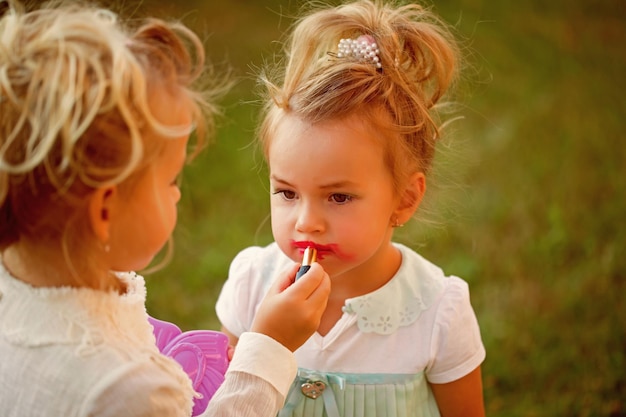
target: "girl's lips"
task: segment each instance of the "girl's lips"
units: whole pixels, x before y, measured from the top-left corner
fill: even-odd
[[[292,241],[291,243],[294,247],[299,249],[303,251],[305,249],[308,247],[313,247],[317,249],[321,245],[317,245],[315,242],[309,241]]]
[[[307,247],[312,247],[316,249],[317,253],[317,259],[320,260],[324,259],[324,257],[329,255],[335,252],[336,245],[320,245],[310,241],[293,241],[292,245],[299,250],[300,255],[302,256],[304,252]]]

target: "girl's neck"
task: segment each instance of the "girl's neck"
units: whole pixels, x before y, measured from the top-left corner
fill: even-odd
[[[344,299],[358,297],[372,292],[380,288],[392,279],[400,267],[402,260],[402,256],[399,250],[391,244],[381,249],[381,251],[367,262],[355,268],[335,276],[331,276],[332,284],[331,297],[337,299]]]
[[[2,254],[2,262],[12,276],[34,287],[87,287],[97,289],[103,289],[102,283],[106,283],[104,289],[113,289],[123,292],[120,281],[106,270],[96,271],[93,267],[89,267],[86,262],[79,260],[71,266],[64,255],[60,245],[44,245],[21,240],[5,249]],[[76,259],[81,259],[77,255]]]

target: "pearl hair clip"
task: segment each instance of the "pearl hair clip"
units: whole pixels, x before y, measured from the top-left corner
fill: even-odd
[[[369,35],[362,35],[355,39],[341,39],[338,45],[338,50],[337,57],[341,58],[346,57],[354,57],[361,60],[370,61],[378,68],[382,68],[379,56],[380,51],[373,37]]]

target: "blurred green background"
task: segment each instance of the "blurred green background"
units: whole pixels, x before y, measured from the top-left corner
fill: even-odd
[[[424,210],[396,237],[443,267],[447,273],[462,276],[469,282],[488,355],[483,367],[486,405],[488,416],[626,416],[626,292],[626,171],[625,120],[626,116],[626,2],[622,0],[573,1],[437,0],[432,7],[457,29],[467,56],[466,76],[460,86],[463,119],[455,122],[448,138],[442,143]],[[148,277],[148,307],[151,315],[178,323],[183,329],[219,327],[213,309],[232,257],[245,246],[270,243],[269,206],[263,162],[252,145],[258,109],[254,74],[279,48],[278,41],[302,3],[285,1],[171,1],[145,0],[139,5],[128,0],[122,3],[124,13],[136,15],[149,14],[180,19],[205,38],[210,59],[219,66],[228,62],[239,81],[222,103],[224,112],[214,144],[188,167],[184,177],[179,226],[175,233],[174,260],[164,269]]]

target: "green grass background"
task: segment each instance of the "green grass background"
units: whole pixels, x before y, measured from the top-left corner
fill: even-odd
[[[466,51],[468,67],[460,87],[462,103],[458,113],[465,118],[454,123],[447,139],[442,144],[423,211],[396,237],[443,267],[446,272],[464,277],[469,283],[488,356],[483,366],[486,408],[489,416],[626,416],[626,309],[623,302],[626,292],[626,171],[626,121],[626,2],[622,0],[572,1],[449,0],[434,2],[434,9],[456,28]],[[231,259],[243,247],[272,241],[267,216],[269,208],[263,163],[252,144],[258,108],[253,73],[280,46],[275,42],[287,28],[300,3],[285,1],[171,1],[145,0],[138,6],[128,0],[123,6],[126,13],[178,17],[204,37],[211,60],[219,64],[229,62],[240,80],[221,104],[225,112],[214,144],[185,171],[179,224],[175,234],[174,258],[166,268],[148,276],[148,309],[154,316],[178,323],[183,329],[219,327],[213,308]]]

